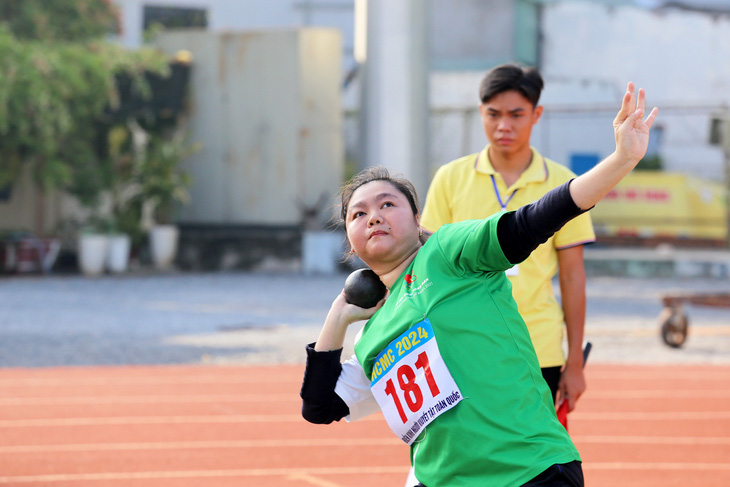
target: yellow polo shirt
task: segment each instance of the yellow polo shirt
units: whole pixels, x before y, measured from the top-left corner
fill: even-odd
[[[427,194],[420,225],[432,232],[444,224],[471,219],[481,219],[505,209],[515,210],[538,199],[550,190],[574,178],[575,174],[566,167],[543,157],[534,147],[532,161],[515,183],[508,188],[499,173],[495,171],[489,159],[487,146],[481,152],[460,158],[441,167],[436,173]],[[569,222],[544,244],[539,246],[525,261],[507,273],[513,287],[513,294],[520,313],[527,325],[541,367],[561,366],[566,362],[562,345],[564,330],[564,319],[562,309],[553,292],[552,280],[558,269],[557,250],[596,241],[589,212],[585,213]]]

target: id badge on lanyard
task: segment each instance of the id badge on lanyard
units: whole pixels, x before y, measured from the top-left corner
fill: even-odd
[[[442,414],[451,409],[464,398],[444,362],[438,347],[430,321],[426,319],[410,328],[394,340],[375,358],[371,378],[371,390],[382,411],[391,430],[408,445],[412,444],[423,429]]]

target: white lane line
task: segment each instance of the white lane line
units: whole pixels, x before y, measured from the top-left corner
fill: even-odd
[[[217,470],[177,471],[71,474],[59,474],[24,476],[8,476],[0,477],[0,484],[52,483],[61,482],[99,481],[108,480],[138,480],[161,479],[244,477],[301,476],[336,475],[407,474],[409,467],[399,466],[360,466],[354,467],[260,469]],[[584,470],[618,470],[675,471],[679,470],[708,471],[730,471],[730,464],[724,463],[643,463],[619,462],[593,463],[583,463]]]
[[[85,404],[95,405],[104,404],[152,404],[171,403],[175,404],[184,403],[188,404],[195,403],[225,403],[274,401],[279,403],[288,401],[301,403],[301,399],[296,393],[288,394],[241,394],[213,395],[201,393],[194,395],[151,395],[89,396],[39,397],[10,397],[0,398],[0,406],[33,405]]]
[[[72,374],[49,377],[0,377],[0,388],[14,387],[27,388],[38,387],[103,386],[112,387],[127,385],[152,385],[221,384],[290,383],[298,389],[304,369],[302,365],[301,374],[296,372],[271,374],[263,373],[259,370],[253,373],[242,367],[240,375],[221,374],[217,375],[204,375],[186,374],[185,369],[175,374],[155,376],[151,374],[142,376],[117,375],[88,376],[76,377]],[[678,370],[665,366],[661,367],[638,365],[634,366],[631,371],[623,370],[614,370],[608,365],[599,365],[600,369],[587,372],[592,380],[606,379],[616,382],[656,380],[664,380],[675,383],[679,380],[685,380],[693,382],[730,382],[730,366],[717,365],[707,366],[699,370]]]
[[[56,427],[102,425],[161,424],[202,424],[253,423],[306,423],[299,414],[291,414],[275,415],[209,415],[187,416],[134,416],[112,417],[87,417],[65,418],[31,419],[0,420],[0,428]],[[584,412],[576,411],[571,416],[572,420],[609,421],[656,421],[679,420],[707,420],[730,419],[730,411],[710,411],[698,412],[686,411],[664,412]],[[382,415],[374,415],[364,418],[360,421],[382,421]]]
[[[681,463],[677,462],[667,463],[660,463],[606,462],[584,462],[581,467],[585,470],[640,470],[657,471],[661,470],[670,471],[684,470],[703,471],[730,471],[730,463]]]
[[[655,390],[624,390],[618,391],[614,390],[608,391],[595,391],[591,390],[584,395],[584,397],[607,399],[625,399],[648,398],[669,398],[667,399],[689,398],[693,399],[698,398],[730,398],[730,390],[704,389],[699,389],[695,390],[689,389],[657,389]]]
[[[343,487],[342,484],[338,484],[331,482],[327,481],[323,479],[306,474],[295,474],[293,475],[289,475],[288,478],[290,480],[300,480],[319,487]]]
[[[57,426],[89,426],[135,424],[211,424],[244,423],[296,423],[309,424],[298,414],[239,414],[241,415],[220,416],[122,416],[95,418],[59,418],[37,419],[16,419],[0,420],[0,428],[27,428]],[[383,417],[377,414],[369,416],[357,421],[382,421]]]
[[[74,377],[72,373],[67,376],[47,377],[22,377],[0,378],[0,387],[47,387],[96,386],[115,387],[123,385],[162,385],[166,386],[184,384],[240,384],[263,383],[284,383],[289,382],[300,386],[304,368],[302,366],[302,374],[270,374],[248,371],[242,368],[240,375],[230,375],[226,374],[216,375],[186,375],[184,368],[175,374],[155,376],[154,375],[136,376],[124,375],[116,376],[112,374],[104,376]]]
[[[34,405],[85,404],[97,405],[104,404],[154,404],[171,403],[175,404],[235,403],[270,401],[280,403],[287,402],[298,403],[302,401],[297,394],[267,393],[253,394],[227,394],[219,395],[202,393],[194,395],[137,395],[91,396],[33,397],[8,397],[0,398],[0,406]],[[695,399],[714,398],[730,398],[730,390],[703,389],[699,390],[665,390],[605,391],[590,391],[584,396],[596,399],[639,399],[662,398],[672,399],[685,398]]]
[[[0,446],[0,453],[8,454],[77,452],[88,451],[116,451],[212,449],[267,448],[324,447],[348,447],[401,446],[402,442],[394,438],[346,438],[308,439],[251,440],[154,442],[104,443],[31,445]],[[584,435],[573,437],[573,441],[579,444],[623,444],[711,446],[730,445],[730,437],[673,437]]]
[[[0,477],[0,484],[19,484],[110,480],[178,479],[191,478],[247,477],[273,477],[297,475],[353,475],[384,474],[401,474],[405,476],[408,472],[408,467],[403,465],[395,467],[382,467],[374,466],[319,468],[290,468],[227,470],[199,470],[159,472],[137,472],[70,474],[40,475],[9,477]]]
[[[275,415],[228,415],[172,416],[108,417],[88,417],[66,418],[32,419],[0,420],[0,428],[56,427],[78,426],[150,424],[216,424],[239,423],[297,423],[308,424],[299,414],[283,415]],[[383,416],[373,415],[358,421],[381,421]]]
[[[45,483],[83,481],[120,480],[165,479],[200,478],[243,477],[262,477],[304,475],[352,475],[385,474],[401,474],[405,477],[409,470],[408,466],[360,466],[356,467],[306,468],[258,469],[216,470],[181,471],[139,472],[75,474],[58,474],[27,476],[10,476],[0,477],[0,484]]]
[[[681,411],[659,412],[584,412],[576,411],[571,414],[571,419],[580,420],[589,420],[593,422],[604,421],[656,421],[679,420],[721,420],[730,419],[730,411]]]
[[[339,447],[390,446],[402,447],[403,443],[397,437],[391,438],[361,438],[301,439],[266,440],[199,441],[112,443],[70,444],[0,446],[0,453],[48,453],[92,451],[120,451],[208,449],[265,448],[322,447]]]
[[[668,366],[648,366],[638,365],[615,367],[609,365],[597,364],[591,368],[590,362],[587,366],[586,375],[592,380],[605,380],[615,384],[637,381],[648,381],[657,382],[669,386],[674,386],[680,381],[685,381],[695,384],[699,382],[730,382],[730,367],[726,365],[713,365],[694,370],[681,370]]]
[[[726,437],[694,437],[646,436],[624,436],[592,435],[575,435],[571,437],[574,442],[582,444],[590,443],[607,444],[635,444],[658,445],[690,445],[694,446],[709,445],[730,445],[730,438]]]

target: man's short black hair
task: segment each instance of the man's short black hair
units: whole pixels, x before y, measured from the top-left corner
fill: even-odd
[[[538,104],[539,98],[544,85],[542,77],[537,69],[532,67],[525,67],[514,64],[505,64],[496,67],[487,72],[480,84],[479,93],[481,102],[485,103],[498,94],[508,91],[516,91],[523,95],[534,107]]]

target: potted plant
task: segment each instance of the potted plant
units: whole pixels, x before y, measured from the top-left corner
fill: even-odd
[[[135,158],[129,128],[122,124],[112,127],[109,131],[107,137],[109,156],[113,175],[110,186],[111,212],[111,220],[106,268],[113,273],[121,273],[128,270],[131,250],[133,246],[137,247],[141,242],[143,235],[141,227],[141,211],[138,199],[140,188],[138,179],[139,165]]]
[[[88,174],[84,178],[79,171],[74,179],[77,184],[72,187],[72,192],[86,209],[90,215],[80,228],[78,243],[79,266],[83,274],[92,276],[101,274],[105,270],[114,273],[121,273],[128,270],[130,254],[133,239],[141,233],[140,219],[136,197],[139,192],[136,163],[129,129],[123,124],[118,124],[101,128],[100,133],[104,144]]]
[[[79,269],[83,275],[90,277],[96,277],[102,275],[106,268],[109,243],[108,233],[109,229],[109,220],[95,216],[88,219],[82,226],[78,234],[77,245],[77,252]]]
[[[173,213],[177,204],[187,204],[190,199],[189,188],[191,181],[189,174],[180,167],[181,161],[198,150],[198,146],[189,144],[185,135],[180,129],[168,137],[156,134],[148,134],[139,171],[139,197],[142,202],[142,221],[148,221],[151,258],[154,266],[159,269],[167,269],[171,267],[176,257],[179,237],[179,229],[174,223]],[[137,126],[136,130],[144,130]]]
[[[69,188],[69,193],[75,197],[83,209],[82,221],[77,225],[76,246],[79,269],[84,276],[95,277],[104,273],[106,264],[110,223],[108,210],[104,208],[104,193],[107,189],[111,175],[109,168],[103,158],[87,153],[85,158],[81,159],[74,169],[72,183]]]

